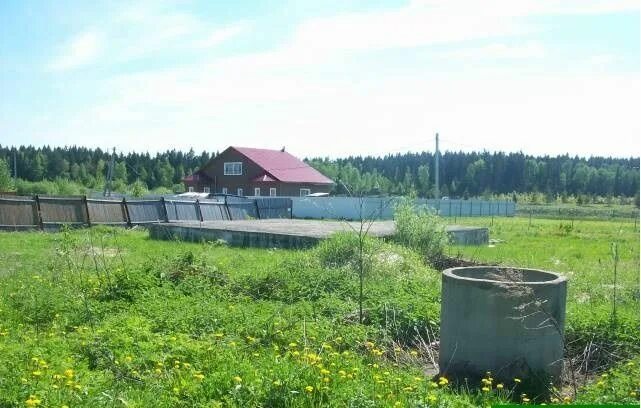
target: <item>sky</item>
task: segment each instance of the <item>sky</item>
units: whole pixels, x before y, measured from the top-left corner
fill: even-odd
[[[333,0],[315,1],[51,1],[5,0],[0,3],[0,145],[116,147],[120,152],[177,150],[220,151],[230,145],[279,149],[283,147],[301,157],[364,155],[381,155],[434,149],[434,134],[439,132],[442,150],[522,152],[532,154],[627,157],[640,155],[640,5],[638,0],[501,0],[471,1],[444,0],[378,1]]]

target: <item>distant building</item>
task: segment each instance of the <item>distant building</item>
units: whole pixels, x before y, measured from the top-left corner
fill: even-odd
[[[329,193],[334,182],[307,164],[283,150],[274,150],[237,147],[232,146],[213,158],[199,170],[183,179],[187,191],[196,192],[231,194],[246,196],[303,196],[320,193]]]

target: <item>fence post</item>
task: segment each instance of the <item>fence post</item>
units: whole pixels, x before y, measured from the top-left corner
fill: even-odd
[[[164,222],[169,222],[168,213],[165,201],[164,196],[161,196],[160,201],[162,208],[163,214],[162,214],[164,218]]]
[[[88,227],[91,227],[91,224],[89,211],[87,197],[86,195],[83,195],[82,199],[82,203],[83,201],[86,216],[87,224]]]
[[[123,197],[122,202],[122,209],[125,220],[127,227],[131,227],[132,225],[129,212],[127,203],[125,197]]]
[[[38,195],[35,195],[34,198],[36,205],[37,217],[37,221],[39,225],[41,230],[44,230],[44,223],[42,218],[40,202],[39,197]]]
[[[258,205],[258,203],[257,199],[253,199],[255,208],[256,209],[257,219],[261,219],[260,213]]]
[[[228,219],[228,220],[232,220],[232,218],[228,203],[227,198],[227,196],[224,196],[224,206],[227,213]]]
[[[204,220],[202,213],[202,211],[200,205],[199,199],[196,199],[195,203],[196,205],[197,214],[199,218],[200,222],[203,222]]]

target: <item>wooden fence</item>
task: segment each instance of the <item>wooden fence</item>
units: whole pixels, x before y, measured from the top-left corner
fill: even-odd
[[[33,197],[22,197],[0,198],[0,229],[7,230],[54,227],[62,225],[87,225],[98,224],[127,226],[176,221],[204,222],[208,221],[270,218],[290,218],[292,203],[290,199],[271,200],[267,202],[241,197],[226,196],[221,200],[176,200],[163,198],[150,200],[119,200],[89,199],[85,197],[53,197],[35,196]]]

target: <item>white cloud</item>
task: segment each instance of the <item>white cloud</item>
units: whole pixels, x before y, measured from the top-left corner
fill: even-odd
[[[92,63],[100,54],[102,47],[102,40],[100,35],[95,32],[84,32],[73,38],[65,48],[62,54],[60,55],[51,63],[50,68],[54,70],[68,70]]]
[[[169,54],[182,50],[212,48],[221,44],[248,30],[250,24],[246,22],[224,25],[220,25],[215,22],[205,21],[192,14],[160,8],[159,4],[139,4],[128,8],[113,16],[108,16],[101,22],[96,23],[97,29],[78,34],[64,48],[64,52],[50,64],[50,68],[57,71],[71,69],[97,62],[99,57],[105,56],[104,63],[117,64],[156,55]]]
[[[76,136],[72,143],[86,143],[85,134],[93,134],[97,144],[113,143],[123,150],[190,148],[213,150],[232,144],[279,147],[284,144],[298,155],[343,155],[430,149],[433,132],[440,131],[444,138],[479,149],[522,150],[533,153],[556,153],[622,155],[638,151],[639,77],[595,72],[588,76],[567,75],[551,72],[535,76],[500,69],[492,74],[476,69],[470,74],[454,72],[436,79],[429,68],[410,75],[383,73],[374,79],[359,78],[366,66],[357,59],[365,52],[389,48],[413,48],[442,43],[455,44],[462,48],[447,52],[447,56],[472,60],[544,58],[547,50],[539,41],[520,42],[513,36],[537,31],[523,16],[564,13],[590,13],[626,9],[633,6],[626,1],[524,1],[492,0],[488,2],[454,2],[436,1],[416,2],[395,10],[349,14],[303,21],[290,39],[276,49],[211,60],[205,63],[120,76],[102,84],[109,96],[64,125],[55,126],[52,134]],[[168,40],[192,47],[214,47],[239,35],[247,28],[244,24],[218,27],[165,20],[168,27],[186,27],[186,31],[175,30]],[[470,39],[485,44],[474,48],[461,43]],[[138,54],[156,49],[148,44],[139,48]],[[444,148],[456,149],[461,146],[444,144]]]
[[[247,24],[243,23],[239,23],[220,28],[215,29],[204,38],[200,40],[195,41],[193,45],[198,48],[209,48],[217,46],[246,31],[247,29]]]
[[[504,59],[536,59],[545,57],[545,48],[542,43],[535,41],[531,41],[518,45],[507,45],[503,43],[494,43],[474,48],[467,48],[459,49],[443,53],[442,56],[448,58],[476,59],[481,60]]]

